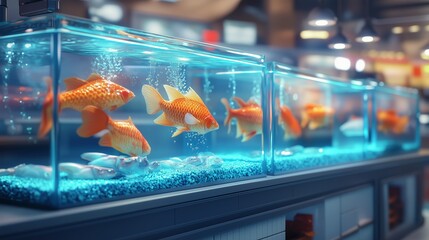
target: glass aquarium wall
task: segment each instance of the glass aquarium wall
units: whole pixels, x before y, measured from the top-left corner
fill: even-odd
[[[1,68],[0,85],[1,89],[0,136],[1,159],[0,164],[0,198],[21,203],[53,207],[65,207],[120,198],[144,195],[265,176],[266,170],[263,154],[262,128],[263,116],[267,116],[266,97],[268,90],[264,89],[264,57],[227,48],[144,33],[129,29],[60,15],[46,15],[0,26]]]
[[[419,110],[419,97],[418,93],[415,89],[411,89],[400,87],[392,88],[369,81],[364,81],[368,87],[369,104],[370,126],[370,139],[367,153],[369,158],[374,157],[378,157],[383,155],[394,154],[416,150],[420,149]]]
[[[273,143],[273,150],[271,160],[268,168],[272,174],[278,174],[362,160],[368,135],[367,103],[362,86],[333,80],[327,76],[308,73],[304,71],[273,63],[269,67],[269,77],[272,82],[273,93],[272,97],[273,115],[272,123]]]

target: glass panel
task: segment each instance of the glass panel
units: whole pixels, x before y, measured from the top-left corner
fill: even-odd
[[[319,167],[355,161],[363,159],[363,152],[366,139],[365,128],[367,123],[366,104],[362,88],[358,86],[337,81],[325,76],[318,76],[283,66],[274,64],[272,78],[274,83],[273,92],[273,109],[274,113],[273,124],[274,161],[270,170],[275,174]]]
[[[54,170],[58,167],[59,181],[53,181],[59,189],[59,207],[70,206],[128,196],[136,196],[265,176],[266,167],[263,160],[262,131],[263,114],[267,112],[265,96],[267,91],[263,89],[264,73],[263,57],[225,48],[138,32],[124,28],[56,15],[49,15],[2,26],[2,30],[9,35],[0,38],[6,47],[9,42],[31,37],[32,57],[25,55],[23,65],[25,70],[17,69],[9,70],[10,79],[4,79],[3,83],[7,88],[2,92],[9,97],[12,90],[6,85],[13,81],[14,85],[34,88],[27,95],[38,97],[30,107],[37,119],[32,126],[31,134],[27,134],[27,126],[23,126],[20,133],[37,139],[38,124],[42,121],[43,137],[28,155],[40,156],[38,163],[51,171],[50,162],[54,163]],[[14,148],[2,163],[2,170],[24,163],[33,163],[20,152],[19,144],[12,144]],[[5,191],[19,192],[27,202],[36,202],[26,197],[34,186],[32,182],[23,187],[7,183]],[[29,116],[21,114],[23,108],[17,101],[13,122]],[[40,117],[47,108],[50,119],[54,120],[53,128]],[[56,71],[57,63],[50,52],[59,51],[60,61]],[[50,36],[58,36],[59,44],[50,46]],[[51,71],[59,75],[51,81],[44,81]],[[7,54],[2,56],[4,63],[10,61]],[[8,138],[19,134],[8,132]],[[35,154],[45,148],[44,155]],[[54,146],[51,152],[48,146]],[[38,147],[43,143],[44,148]]]

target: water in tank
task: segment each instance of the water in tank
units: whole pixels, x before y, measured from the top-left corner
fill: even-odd
[[[366,79],[361,81],[366,85],[369,102],[368,112],[370,129],[369,134],[369,143],[366,157],[371,158],[400,153],[403,153],[417,150],[420,148],[419,97],[417,90],[403,87],[394,87],[386,86],[384,83]]]
[[[271,174],[278,174],[359,161],[364,159],[364,152],[368,138],[368,102],[361,85],[355,84],[319,74],[315,74],[301,69],[297,69],[276,63],[270,63],[268,77],[271,81],[272,94],[271,98],[272,116],[272,151],[268,163],[268,168]]]
[[[265,176],[266,172],[263,154],[263,120],[267,112],[264,84],[264,56],[227,48],[141,32],[136,30],[56,14],[52,14],[0,25],[0,73],[0,198],[4,200],[48,207],[66,207],[135,196],[158,193]]]

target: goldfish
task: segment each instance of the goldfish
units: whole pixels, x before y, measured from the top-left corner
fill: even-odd
[[[278,107],[280,111],[278,118],[278,123],[284,130],[284,137],[282,137],[286,140],[289,138],[296,138],[301,136],[302,134],[302,130],[300,125],[298,121],[294,116],[291,110],[286,106],[281,106],[278,98],[276,100],[276,104]]]
[[[399,116],[396,112],[395,110],[381,110],[377,112],[378,130],[381,132],[386,133],[401,134],[405,132],[407,128],[409,121],[409,117],[407,116]]]
[[[221,101],[225,107],[227,111],[227,116],[224,122],[224,126],[228,125],[228,133],[230,133],[231,127],[231,122],[233,118],[237,118],[237,123],[236,138],[242,137],[242,142],[248,141],[253,137],[257,135],[262,133],[262,110],[260,106],[255,102],[250,100],[247,102],[238,97],[234,97],[234,99],[241,108],[236,109],[232,109],[229,104],[228,100],[226,98],[222,98]]]
[[[309,103],[311,104],[306,104],[303,111],[302,112],[301,117],[302,115],[301,127],[307,127],[307,125],[310,130],[313,130],[328,125],[332,121],[332,117],[335,111],[331,108],[316,104],[313,104]]]
[[[130,101],[135,96],[133,92],[117,84],[104,79],[99,74],[91,74],[86,81],[75,77],[68,78],[64,80],[66,87],[66,91],[59,94],[58,99],[59,109],[60,113],[63,109],[70,108],[81,112],[86,106],[91,105],[99,107],[104,110],[108,110],[113,111]],[[53,95],[52,86],[52,80],[48,80],[48,92],[45,98],[42,109],[42,116],[39,128],[38,137],[41,138],[48,133],[52,126]]]
[[[109,131],[101,137],[99,141],[100,146],[112,147],[121,152],[131,156],[147,156],[151,151],[151,147],[145,138],[133,123],[131,117],[126,120],[120,120],[114,121],[99,107],[89,105],[84,108],[81,113],[82,115],[82,125],[78,128],[77,133],[80,137],[86,138],[94,135],[102,130],[106,129]]]
[[[204,134],[218,129],[219,125],[197,93],[191,88],[189,88],[188,92],[184,95],[175,88],[168,85],[164,85],[164,88],[168,95],[169,101],[164,100],[158,91],[150,85],[143,85],[141,91],[146,103],[146,109],[148,114],[155,114],[163,110],[163,113],[153,121],[157,125],[176,127],[176,130],[171,137],[175,137],[186,131],[192,131],[200,134]]]

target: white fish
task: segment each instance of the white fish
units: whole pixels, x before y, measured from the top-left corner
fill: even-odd
[[[195,156],[190,156],[185,159],[185,163],[188,164],[195,166],[200,166],[205,164],[205,159]]]
[[[21,164],[12,168],[2,169],[0,169],[0,176],[5,176],[5,175],[9,176],[26,177],[33,178],[46,179],[50,179],[52,175],[52,168],[47,166],[42,165],[28,164]]]
[[[363,136],[364,132],[363,127],[363,119],[360,117],[352,117],[346,122],[340,126],[340,129],[343,134],[348,137],[358,137]]]
[[[60,163],[59,166],[60,171],[64,172],[66,173],[68,178],[71,179],[109,179],[113,178],[117,176],[117,172],[113,169],[109,168],[94,166],[79,164],[70,162],[66,162],[64,163]]]
[[[219,157],[215,156],[211,156],[209,157],[205,160],[206,164],[206,166],[214,168],[219,168],[221,167],[223,163],[223,159]]]
[[[117,172],[121,174],[126,176],[135,175],[140,175],[152,170],[149,165],[150,165],[146,157],[134,156],[136,157],[109,155],[102,153],[93,152],[89,152],[81,155],[82,158],[89,161],[88,165],[92,166],[96,166],[114,169]],[[155,168],[157,166],[152,166]]]

